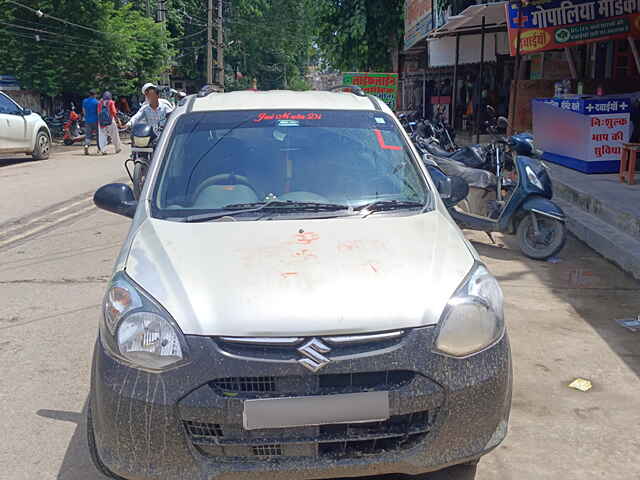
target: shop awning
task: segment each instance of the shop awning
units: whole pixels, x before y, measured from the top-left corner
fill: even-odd
[[[429,35],[430,38],[438,37],[480,33],[482,26],[482,18],[485,17],[485,32],[506,31],[507,27],[506,11],[505,6],[506,2],[499,2],[487,4],[470,6],[458,15],[448,17],[447,22],[443,25],[433,30]]]

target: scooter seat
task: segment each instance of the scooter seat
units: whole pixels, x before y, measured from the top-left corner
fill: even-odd
[[[433,143],[427,143],[425,146],[426,150],[431,154],[435,156],[444,158],[448,158],[454,155],[457,152],[449,152],[442,149],[438,146]]]
[[[486,189],[492,189],[496,187],[497,183],[497,179],[496,175],[489,171],[481,169],[473,168],[467,166],[461,162],[455,160],[435,157],[434,160],[446,175],[451,176],[460,176],[472,187]]]
[[[484,160],[482,156],[482,148],[479,146],[463,147],[453,152],[448,152],[442,149],[438,146],[432,143],[429,143],[425,145],[426,150],[432,155],[442,158],[446,158],[458,161],[464,164],[465,166],[473,168],[482,168],[484,164]]]

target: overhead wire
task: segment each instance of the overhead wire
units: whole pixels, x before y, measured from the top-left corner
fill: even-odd
[[[81,28],[92,32],[101,34],[106,35],[120,35],[114,32],[108,32],[102,31],[89,27],[65,20],[46,13],[41,10],[37,10],[27,5],[25,5],[14,0],[4,0],[7,2],[26,9],[41,17],[48,18],[79,28]]]
[[[64,37],[68,39],[72,39],[95,45],[103,45],[105,44],[99,41],[99,40],[82,38],[71,35],[66,33],[52,32],[42,29],[38,29],[24,26],[7,22],[0,21],[0,25],[4,25],[9,27],[18,29],[31,31],[47,35],[58,36]]]
[[[38,39],[34,37],[36,35],[24,34],[7,30],[0,29],[0,32],[23,38],[28,39],[40,44],[48,44],[55,47],[72,47],[84,48],[86,47],[82,44],[66,42],[62,40],[47,38],[42,38]]]
[[[169,39],[173,42],[179,42],[185,40],[185,39],[193,37],[203,33],[206,32],[206,29],[203,29],[199,31],[185,36],[171,39]]]

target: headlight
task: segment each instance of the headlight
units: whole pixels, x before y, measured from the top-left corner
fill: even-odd
[[[151,138],[149,137],[140,137],[132,136],[132,140],[133,144],[135,147],[144,148],[148,147],[150,143]]]
[[[531,167],[527,165],[525,168],[526,173],[529,180],[532,184],[541,190],[544,190],[543,186],[535,172],[533,171]]]
[[[454,296],[448,303],[440,322],[440,330],[435,343],[435,350],[454,357],[465,357],[481,351],[497,342],[502,336],[504,332],[503,303],[503,296],[501,288],[493,276],[482,265],[478,264],[467,278],[465,282]]]
[[[104,309],[104,321],[101,327],[101,340],[112,355],[139,368],[154,370],[164,369],[186,360],[186,342],[183,335],[171,317],[147,294],[134,284],[122,271],[114,277],[105,296]]]

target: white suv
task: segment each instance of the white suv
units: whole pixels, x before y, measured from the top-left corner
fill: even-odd
[[[37,114],[28,109],[24,109],[4,93],[0,91],[0,154],[23,153],[30,155],[36,160],[43,160],[49,157],[51,142],[51,134],[44,120]]]

